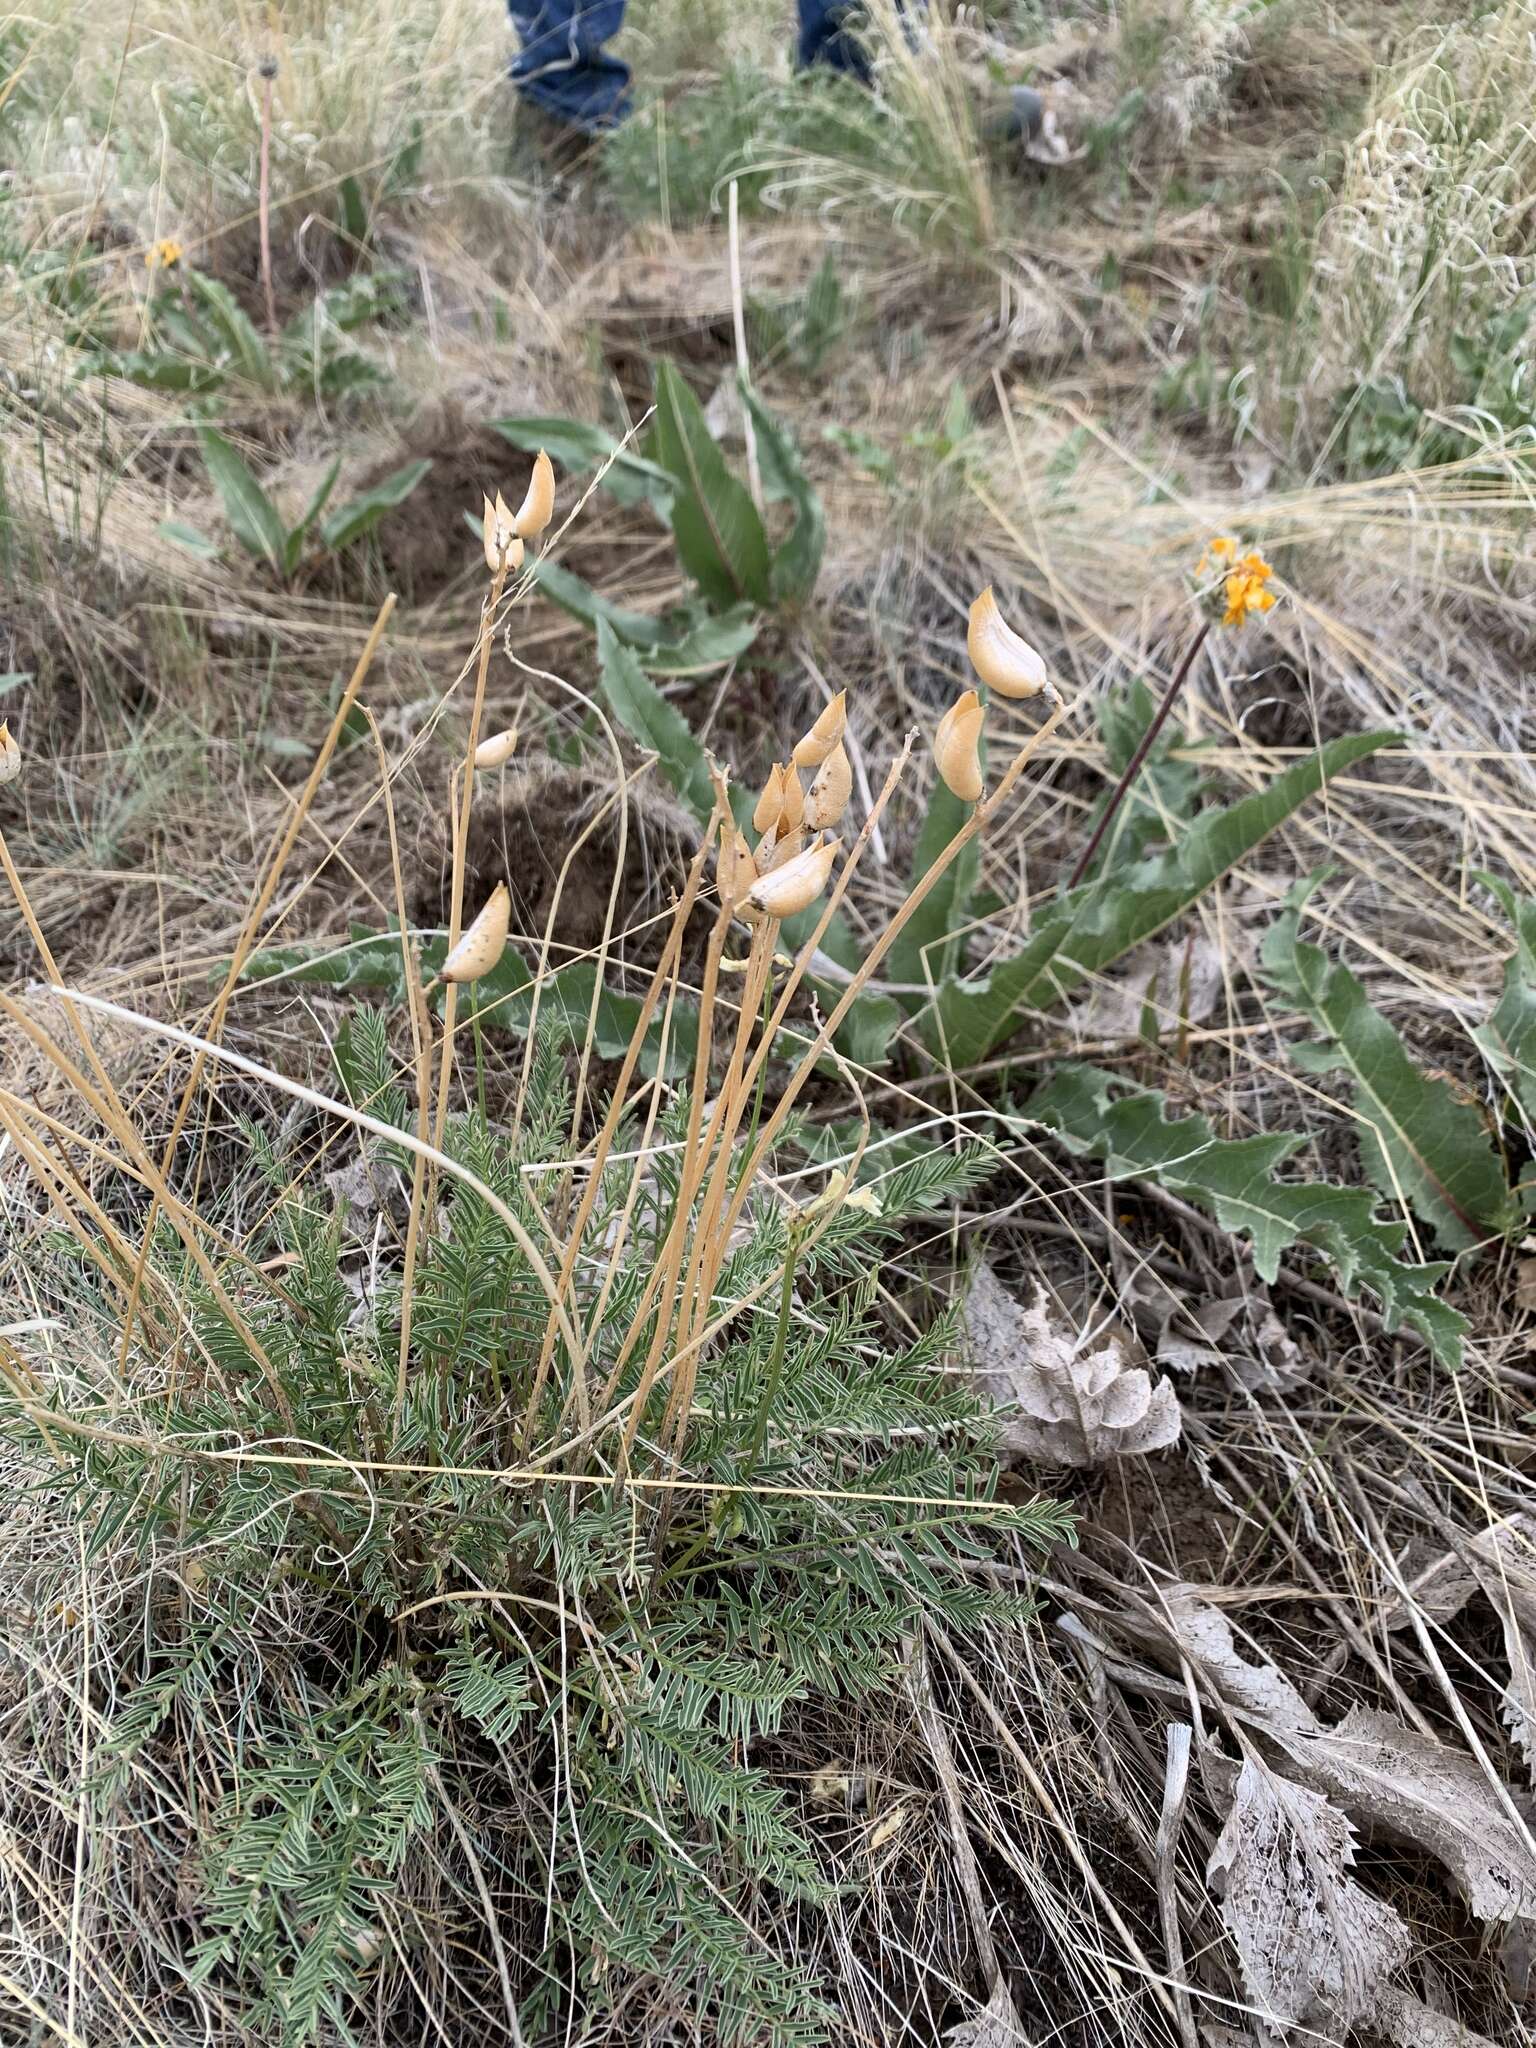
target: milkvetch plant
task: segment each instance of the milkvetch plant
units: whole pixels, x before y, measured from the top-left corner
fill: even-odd
[[[188,1921],[198,1946],[191,1975],[157,1992],[158,2026],[181,2028],[211,1999],[256,2041],[290,2044],[420,2031],[433,2001],[431,1958],[448,1951],[468,2000],[524,2041],[617,2025],[652,1998],[716,2041],[793,2048],[842,2034],[781,1932],[787,1913],[818,1914],[849,1869],[775,1749],[836,1702],[906,1714],[909,1641],[931,1621],[957,1637],[1018,1625],[1027,1605],[978,1569],[1003,1550],[1020,1570],[1068,1525],[1052,1502],[1000,1503],[987,1418],[943,1366],[951,1325],[887,1312],[879,1268],[905,1223],[972,1188],[984,1162],[948,1149],[907,1158],[863,1188],[864,1139],[784,1196],[781,1173],[799,1157],[795,1106],[917,903],[1005,802],[1040,742],[1032,735],[881,932],[822,1021],[798,1022],[824,935],[913,754],[910,734],[863,817],[854,819],[843,702],[828,707],[755,799],[709,768],[698,840],[600,1093],[594,1064],[540,1028],[537,972],[510,1049],[494,1005],[517,961],[504,881],[466,918],[467,855],[496,635],[532,585],[512,546],[553,516],[553,470],[526,520],[492,511],[492,553],[450,799],[449,922],[435,966],[399,902],[397,1007],[347,1006],[331,1095],[221,1045],[222,1016],[201,1032],[113,1013],[212,1064],[234,1064],[275,1109],[242,1129],[267,1199],[190,1212],[101,1078],[89,1081],[40,1019],[27,1025],[131,1170],[112,1224],[25,1105],[1,1104],[15,1154],[66,1208],[83,1253],[38,1282],[66,1332],[117,1319],[115,1372],[5,1370],[0,1401],[38,1489],[138,1579],[132,1614],[105,1602],[93,1618],[92,1824],[108,1860],[131,1842],[138,1884]],[[310,1142],[280,1140],[279,1102],[296,1097],[381,1195],[371,1210],[319,1179]],[[164,1767],[192,1747],[199,1757],[196,1830],[165,1814]],[[363,687],[366,657],[342,697],[305,801]],[[63,1013],[88,1047],[99,998],[66,994]],[[253,896],[252,934],[280,885],[283,851]],[[688,1055],[675,1067],[686,974],[696,991]],[[460,1072],[461,1004],[475,1032],[475,1087]],[[125,1930],[112,1981],[131,1986],[141,1965]],[[79,2023],[101,2032],[92,1988]]]

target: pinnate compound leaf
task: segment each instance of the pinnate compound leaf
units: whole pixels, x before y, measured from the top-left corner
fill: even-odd
[[[1330,778],[1397,739],[1392,732],[1377,732],[1336,738],[1282,774],[1268,786],[1224,808],[1204,811],[1175,847],[1073,891],[1042,915],[1018,952],[979,981],[950,983],[943,991],[924,1025],[930,1044],[957,1068],[975,1064],[1014,1029],[1026,1013],[1051,1007],[1177,917],[1259,845]]]
[[[1145,1178],[1204,1207],[1227,1230],[1244,1232],[1253,1242],[1255,1268],[1266,1283],[1276,1279],[1282,1254],[1300,1244],[1314,1249],[1330,1264],[1343,1291],[1351,1297],[1363,1289],[1376,1297],[1389,1329],[1408,1327],[1422,1336],[1441,1363],[1460,1365],[1467,1320],[1433,1291],[1448,1269],[1444,1263],[1411,1264],[1399,1258],[1407,1224],[1377,1219],[1375,1192],[1326,1182],[1283,1181],[1277,1171],[1305,1142],[1298,1133],[1277,1133],[1232,1140],[1217,1138],[1206,1118],[1196,1115],[1168,1121],[1161,1093],[1127,1084],[1091,1066],[1069,1061],[1025,1105],[1025,1116],[1053,1133],[1069,1150],[1101,1159],[1113,1178]]]
[[[651,431],[651,454],[680,487],[671,515],[674,535],[685,567],[710,599],[723,606],[747,600],[765,606],[771,599],[771,565],[766,531],[745,485],[732,475],[707,425],[697,399],[672,364],[663,363],[657,371],[656,408]]]
[[[1531,1127],[1536,1128],[1536,900],[1517,897],[1505,882],[1485,873],[1479,877],[1495,895],[1515,929],[1516,948],[1506,967],[1504,986],[1498,1002],[1485,1025],[1471,1035]]]
[[[1301,1012],[1315,1035],[1289,1047],[1290,1058],[1310,1073],[1347,1072],[1359,1121],[1358,1140],[1367,1176],[1391,1200],[1408,1203],[1448,1247],[1461,1251],[1513,1227],[1519,1210],[1477,1106],[1456,1094],[1446,1081],[1426,1076],[1409,1056],[1392,1024],[1371,1004],[1357,976],[1298,935],[1305,902],[1324,878],[1318,874],[1299,884],[1265,938],[1260,958],[1267,980]]]

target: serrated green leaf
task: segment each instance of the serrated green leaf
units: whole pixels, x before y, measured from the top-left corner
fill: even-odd
[[[1205,811],[1174,848],[1075,890],[1043,913],[1019,952],[979,981],[950,983],[924,1019],[924,1036],[956,1068],[974,1064],[1014,1030],[1024,1015],[1062,1002],[1089,976],[1099,973],[1178,916],[1285,821],[1327,779],[1397,739],[1388,731],[1335,739],[1279,776],[1273,783],[1227,807]]]
[[[491,426],[515,448],[533,455],[542,447],[561,470],[578,475],[601,472],[600,486],[622,505],[646,502],[661,519],[669,524],[678,486],[667,470],[645,458],[600,426],[557,416],[518,416],[494,421]]]
[[[745,486],[730,472],[706,424],[699,402],[672,364],[663,362],[657,370],[656,407],[651,430],[652,456],[680,487],[670,516],[682,563],[705,593],[719,605],[748,601],[765,606],[773,594],[767,534]]]
[[[1343,964],[1331,964],[1321,948],[1299,938],[1299,923],[1306,901],[1324,877],[1317,875],[1299,885],[1265,937],[1260,957],[1266,979],[1304,1015],[1316,1036],[1289,1047],[1290,1056],[1309,1073],[1347,1072],[1360,1121],[1358,1139],[1367,1176],[1388,1198],[1407,1203],[1450,1249],[1463,1250],[1513,1227],[1520,1213],[1477,1107],[1457,1095],[1445,1081],[1426,1076],[1409,1057],[1394,1027],[1370,1002],[1358,979]]]
[[[1498,899],[1514,929],[1515,950],[1507,963],[1502,993],[1486,1024],[1472,1031],[1473,1039],[1531,1127],[1536,1129],[1536,900],[1518,897],[1503,880],[1485,873],[1478,877]]]
[[[142,388],[166,392],[197,393],[211,391],[224,381],[224,373],[216,366],[166,351],[139,350],[119,353],[105,357],[105,366],[110,373],[132,382]]]
[[[220,496],[232,531],[249,552],[267,561],[277,574],[283,573],[287,531],[280,514],[232,443],[213,427],[204,425],[197,429],[199,443],[208,472]]]
[[[787,500],[795,510],[791,531],[773,552],[771,567],[772,595],[777,603],[802,606],[811,596],[820,570],[825,546],[825,520],[820,497],[807,477],[791,437],[744,376],[738,379],[741,396],[753,423],[764,494],[771,500]]]
[[[321,532],[327,547],[338,552],[376,528],[391,510],[403,503],[417,487],[433,466],[430,459],[420,459],[404,466],[343,507],[322,525]]]
[[[1433,1291],[1448,1265],[1403,1263],[1397,1256],[1406,1234],[1405,1222],[1378,1220],[1374,1192],[1327,1183],[1281,1181],[1277,1169],[1305,1142],[1298,1133],[1279,1133],[1232,1140],[1219,1139],[1201,1115],[1167,1121],[1162,1094],[1127,1084],[1086,1064],[1068,1062],[1025,1104],[1024,1117],[1051,1132],[1068,1150],[1101,1160],[1112,1179],[1145,1179],[1200,1204],[1225,1230],[1240,1231],[1253,1241],[1255,1268],[1266,1282],[1276,1279],[1281,1255],[1299,1244],[1312,1248],[1328,1261],[1347,1296],[1365,1289],[1378,1299],[1388,1327],[1415,1329],[1444,1364],[1459,1366],[1468,1322]]]

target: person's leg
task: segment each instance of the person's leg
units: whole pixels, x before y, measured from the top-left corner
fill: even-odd
[[[867,85],[871,76],[868,58],[855,34],[849,32],[849,22],[856,9],[848,0],[798,0],[799,20],[798,63],[804,68],[820,63],[849,74]]]
[[[521,46],[511,68],[511,76],[524,96],[543,110],[576,127],[595,131],[615,126],[629,110],[629,66],[604,52],[603,45],[617,33],[623,21],[625,0],[507,0]]]

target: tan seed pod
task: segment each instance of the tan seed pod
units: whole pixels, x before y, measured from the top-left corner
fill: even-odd
[[[0,722],[0,785],[8,784],[19,776],[22,765],[22,756],[20,748],[4,722]]]
[[[755,806],[752,817],[754,829],[761,833],[776,829],[783,805],[783,791],[785,771],[782,765],[775,763]]]
[[[553,516],[555,483],[553,466],[546,452],[540,449],[536,457],[528,489],[513,523],[513,532],[523,540],[537,538],[548,526]]]
[[[755,851],[756,871],[761,875],[772,871],[799,854],[804,846],[804,831],[798,827],[789,832],[771,831],[763,836]]]
[[[833,862],[839,849],[839,841],[831,839],[817,842],[759,879],[748,897],[749,904],[770,918],[777,920],[792,916],[808,907],[827,887]]]
[[[852,769],[845,749],[839,741],[825,758],[813,779],[806,795],[804,815],[806,828],[814,831],[830,828],[840,821],[850,799],[852,788]]]
[[[518,730],[514,727],[495,734],[482,741],[476,749],[473,758],[476,770],[490,770],[504,765],[515,753],[518,742]]]
[[[511,514],[499,490],[494,502],[483,494],[483,526],[484,556],[488,570],[495,576],[504,566],[514,569],[521,567],[524,557],[523,543],[516,535]]]
[[[1025,699],[1047,692],[1054,697],[1044,659],[1006,623],[997,605],[993,591],[989,585],[970,607],[967,643],[969,656],[975,671],[988,688],[1009,699]]]
[[[804,768],[817,768],[842,740],[846,730],[846,690],[839,692],[824,709],[794,749],[792,758],[795,765]]]
[[[798,774],[792,765],[786,765],[782,771],[781,804],[778,821],[778,829],[781,836],[799,829],[805,819],[805,793]]]
[[[981,797],[984,785],[980,761],[979,745],[985,714],[975,690],[967,690],[940,720],[934,736],[933,753],[940,776],[951,793],[962,801],[975,802]]]
[[[498,883],[483,908],[449,953],[441,970],[441,980],[458,984],[470,983],[490,972],[499,962],[506,947],[510,917],[510,897],[505,883]]]
[[[721,842],[717,857],[716,878],[721,902],[736,903],[746,896],[757,878],[758,871],[750,846],[741,831],[722,826]]]

